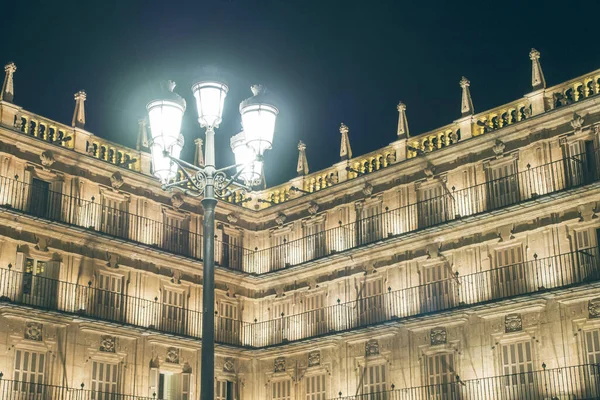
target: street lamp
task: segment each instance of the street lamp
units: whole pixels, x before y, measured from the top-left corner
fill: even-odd
[[[245,184],[237,183],[246,192],[261,181],[264,151],[271,148],[278,109],[268,101],[263,88],[256,85],[252,87],[254,96],[240,103],[240,110],[244,131],[231,138],[231,147],[235,156],[236,164],[225,168],[215,169],[214,129],[221,123],[224,103],[229,88],[224,84],[214,81],[204,81],[193,84],[192,89],[196,102],[200,126],[206,129],[205,164],[202,168],[178,159],[183,145],[183,138],[180,132],[183,115],[185,111],[185,100],[173,92],[175,84],[170,81],[163,96],[150,102],[147,106],[152,134],[151,148],[153,163],[153,173],[160,181],[164,190],[180,190],[189,195],[202,198],[201,203],[204,211],[203,228],[203,297],[201,375],[201,400],[214,400],[214,242],[215,209],[218,199],[231,195],[229,188],[237,179],[242,180]],[[226,172],[235,169],[235,173],[229,177]],[[182,178],[177,180],[180,171]]]

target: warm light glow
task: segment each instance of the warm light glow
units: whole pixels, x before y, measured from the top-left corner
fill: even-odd
[[[199,122],[203,127],[218,127],[221,122],[225,98],[228,92],[228,87],[222,83],[208,81],[195,83],[192,87],[192,91],[195,97],[198,112]]]
[[[265,95],[263,89],[259,86],[252,86],[254,96],[244,101],[240,105],[240,112],[248,146],[252,148],[258,156],[262,156],[265,150],[271,149],[274,133],[276,118],[279,110],[274,106],[264,101]]]
[[[238,164],[237,170],[238,172],[242,171],[239,176],[245,183],[251,186],[258,184],[262,176],[263,161],[257,158],[254,152],[254,150],[247,146],[245,134],[243,131],[231,138],[231,147],[235,157],[235,163]]]
[[[165,151],[172,156],[178,158],[183,146],[183,136],[180,134],[183,115],[186,107],[184,99],[172,92],[175,86],[171,81],[168,87],[168,92],[165,90],[165,98],[151,101],[147,106],[148,113],[152,138],[152,142],[150,146],[152,157],[153,174],[164,184],[175,177],[177,172],[177,167],[169,158],[164,155]]]

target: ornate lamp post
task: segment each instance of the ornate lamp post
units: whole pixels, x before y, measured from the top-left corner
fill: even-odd
[[[214,400],[214,242],[215,209],[218,199],[231,195],[229,187],[237,179],[244,181],[243,190],[249,190],[261,181],[264,151],[271,148],[278,109],[267,101],[264,90],[259,86],[252,86],[254,96],[240,103],[240,110],[244,131],[231,138],[231,146],[235,156],[236,164],[222,169],[215,169],[214,129],[221,123],[224,103],[228,88],[225,84],[213,81],[204,81],[193,84],[192,89],[196,102],[200,126],[206,128],[205,165],[201,167],[179,160],[184,141],[180,132],[182,119],[186,108],[186,101],[174,92],[174,82],[169,82],[161,97],[148,103],[147,107],[152,135],[151,149],[154,175],[161,181],[164,191],[178,189],[189,195],[202,198],[201,203],[204,211],[203,228],[203,293],[201,379],[201,400]],[[233,176],[228,176],[226,172],[235,169]],[[182,178],[177,180],[180,171]]]

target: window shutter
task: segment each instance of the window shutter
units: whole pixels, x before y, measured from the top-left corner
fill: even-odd
[[[192,381],[193,383],[192,374],[190,373],[182,373],[181,377],[182,379],[181,391],[182,395],[182,400],[191,400],[192,396]]]
[[[21,272],[23,271],[24,267],[24,259],[25,261],[24,253],[20,252],[17,252],[15,270]]]
[[[149,397],[154,398],[156,394],[157,396],[158,384],[158,368],[151,367],[150,369],[149,378],[149,394],[148,392]]]

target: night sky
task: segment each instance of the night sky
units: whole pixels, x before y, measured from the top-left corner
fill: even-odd
[[[255,82],[265,84],[276,97],[280,110],[273,150],[266,155],[266,177],[270,187],[295,176],[298,140],[305,141],[310,169],[316,171],[339,161],[340,121],[349,126],[352,149],[356,155],[382,147],[396,139],[397,102],[406,102],[410,132],[415,135],[444,125],[460,117],[460,79],[463,74],[471,81],[471,91],[476,112],[509,102],[530,91],[531,68],[528,54],[532,46],[542,53],[541,63],[549,86],[600,67],[599,1],[555,1],[481,2],[382,0],[199,0],[186,2],[162,1],[40,1],[15,0],[2,2],[0,13],[1,22],[0,63],[16,62],[14,102],[26,109],[70,125],[74,105],[73,94],[82,88],[88,93],[86,129],[102,137],[134,147],[137,133],[137,119],[144,115],[151,88],[164,78],[177,81],[177,91],[189,101],[183,129],[187,143],[184,158],[193,160],[193,139],[201,135],[190,86],[208,67],[217,68],[230,86],[222,125],[217,131],[217,155],[220,166],[233,162],[228,139],[241,129],[238,102],[251,95],[249,86]]]

